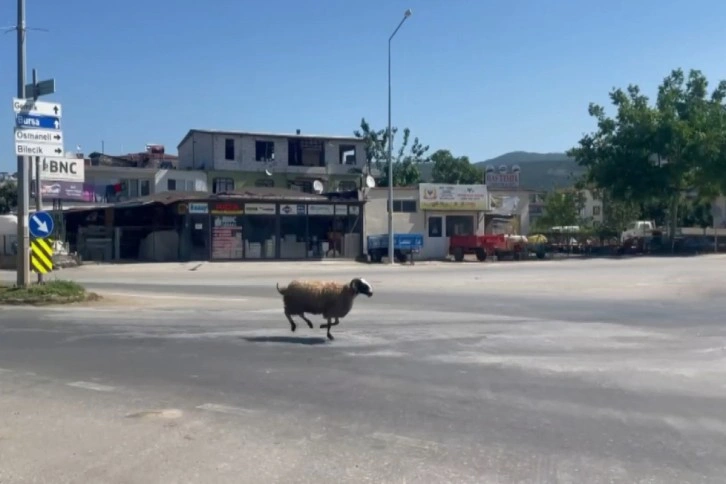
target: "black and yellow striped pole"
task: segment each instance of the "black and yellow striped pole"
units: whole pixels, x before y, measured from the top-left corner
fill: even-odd
[[[33,272],[37,273],[39,277],[39,282],[42,282],[42,276],[54,270],[53,259],[53,253],[52,240],[47,238],[32,238],[30,244],[31,248],[30,255],[30,266]]]

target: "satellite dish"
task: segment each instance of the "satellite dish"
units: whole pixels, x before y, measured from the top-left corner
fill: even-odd
[[[270,170],[268,169],[266,169],[265,172],[266,176],[272,176],[272,174]]]
[[[507,172],[507,166],[503,164],[499,166],[499,173],[503,174]]]
[[[367,175],[365,181],[365,183],[368,188],[372,188],[375,187],[375,180],[371,175]]]
[[[495,171],[494,167],[490,165],[487,165],[485,169],[486,173],[490,173]]]
[[[313,188],[314,192],[318,194],[322,193],[324,188],[323,183],[319,180],[315,180],[313,183]]]

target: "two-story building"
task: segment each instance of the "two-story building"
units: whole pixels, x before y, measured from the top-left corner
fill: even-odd
[[[214,193],[232,192],[245,187],[265,187],[288,188],[309,193],[322,192],[347,191],[360,189],[367,164],[364,139],[360,138],[317,135],[289,134],[281,134],[191,129],[178,145],[178,165],[180,170],[203,170],[207,172],[209,188]]]

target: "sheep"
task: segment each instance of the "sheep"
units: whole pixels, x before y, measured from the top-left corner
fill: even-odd
[[[291,326],[291,331],[296,331],[296,325],[292,318],[293,315],[300,316],[308,325],[311,330],[314,326],[304,313],[321,314],[328,322],[320,325],[320,329],[327,328],[327,338],[332,341],[331,327],[339,324],[339,319],[347,315],[352,308],[355,297],[359,294],[364,294],[371,298],[373,294],[372,286],[362,278],[354,278],[347,284],[325,281],[302,281],[296,280],[289,283],[287,287],[281,289],[278,283],[276,287],[278,292],[283,296],[284,312]]]

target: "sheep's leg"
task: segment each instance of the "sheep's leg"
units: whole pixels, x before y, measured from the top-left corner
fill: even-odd
[[[285,309],[285,313],[284,313],[289,322],[291,326],[291,331],[294,332],[295,332],[296,328],[296,325],[287,309]]]
[[[314,326],[312,322],[303,314],[301,315],[300,315],[305,322],[306,322],[310,329],[312,329]]]
[[[327,338],[330,340],[334,340],[334,338],[331,333],[330,331],[332,326],[335,325],[331,322],[331,318],[328,318],[326,327],[327,325]],[[337,323],[338,322],[334,323],[337,324]]]

